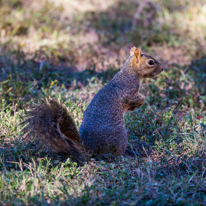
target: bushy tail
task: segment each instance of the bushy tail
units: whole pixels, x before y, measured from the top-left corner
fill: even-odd
[[[72,157],[76,161],[81,162],[85,160],[85,155],[81,141],[80,137],[75,124],[73,120],[69,114],[66,107],[62,105],[57,101],[51,98],[44,98],[39,104],[32,107],[30,111],[26,113],[25,117],[26,119],[19,125],[26,126],[21,130],[23,137],[35,140],[38,145],[40,144],[47,147],[50,150],[57,153],[67,155]]]

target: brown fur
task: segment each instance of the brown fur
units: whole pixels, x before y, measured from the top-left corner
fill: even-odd
[[[128,138],[127,131],[124,125],[124,116],[127,111],[133,111],[144,103],[145,97],[139,93],[140,81],[143,78],[151,78],[159,74],[163,69],[160,63],[153,58],[147,55],[141,54],[141,50],[133,46],[130,51],[130,55],[121,69],[106,86],[101,89],[94,97],[85,111],[82,124],[78,133],[74,122],[68,113],[66,107],[60,104],[55,100],[48,98],[41,100],[40,104],[33,107],[26,115],[26,120],[21,123],[21,125],[25,126],[22,130],[23,135],[27,138],[31,138],[35,139],[37,143],[40,143],[55,152],[71,156],[74,160],[80,162],[86,160],[86,155],[91,154],[95,155],[100,154],[115,153],[116,156],[124,154],[127,147]],[[148,61],[152,60],[154,64],[150,65]]]
[[[41,100],[40,104],[36,106],[30,111],[25,115],[26,120],[21,123],[21,125],[27,125],[22,129],[22,133],[26,136],[24,138],[35,139],[37,145],[41,144],[52,150],[54,152],[63,154],[70,155],[74,160],[79,162],[84,160],[85,158],[84,150],[77,130],[74,121],[68,113],[66,107],[60,104],[55,100],[50,98],[46,98]]]

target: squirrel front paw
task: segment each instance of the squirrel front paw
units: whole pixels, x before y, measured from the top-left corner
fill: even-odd
[[[138,92],[138,96],[137,103],[142,105],[143,104],[146,97],[143,95],[139,93]]]
[[[137,105],[133,105],[129,107],[128,111],[133,111],[142,106],[143,103],[141,103]]]
[[[128,105],[131,106],[127,109],[130,111],[133,111],[138,108],[142,106],[144,102],[145,98],[145,96],[139,93],[138,92],[137,98],[135,103]]]
[[[124,116],[126,112],[129,111],[133,111],[142,106],[144,102],[145,98],[145,96],[139,93],[137,94],[135,94],[134,98],[131,102],[127,102],[127,103],[123,105],[123,114]]]

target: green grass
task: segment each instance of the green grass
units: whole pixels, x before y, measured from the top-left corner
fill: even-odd
[[[179,205],[206,205],[206,199],[206,80],[206,40],[205,1],[199,0],[194,2],[185,0],[168,1],[164,0],[156,0],[142,6],[142,10],[137,12],[138,4],[133,1],[83,1],[76,0],[73,4],[66,0],[59,3],[55,0],[47,1],[4,0],[0,2],[0,13],[2,17],[0,21],[0,205]],[[84,111],[95,94],[118,72],[129,53],[129,48],[133,45],[141,47],[144,52],[163,62],[165,69],[158,78],[143,80],[141,91],[147,98],[142,107],[133,112],[128,112],[125,116],[125,122],[129,137],[128,149],[134,150],[133,156],[127,152],[124,156],[117,159],[107,159],[95,158],[80,166],[67,158],[52,154],[45,150],[36,150],[34,143],[26,141],[20,138],[20,129],[19,124],[22,120],[22,116],[29,107],[45,96],[52,96],[66,105],[78,128],[81,124]]]

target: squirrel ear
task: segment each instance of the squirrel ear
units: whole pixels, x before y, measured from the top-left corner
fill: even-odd
[[[134,53],[136,49],[136,47],[135,46],[131,47],[130,52],[130,54],[131,56],[135,54]]]
[[[141,59],[141,53],[140,49],[136,48],[134,52],[135,57],[138,59],[139,62]]]
[[[132,65],[136,67],[141,61],[141,53],[140,49],[136,48],[137,47],[132,47],[130,51],[130,55],[133,55],[132,60],[131,58]]]

